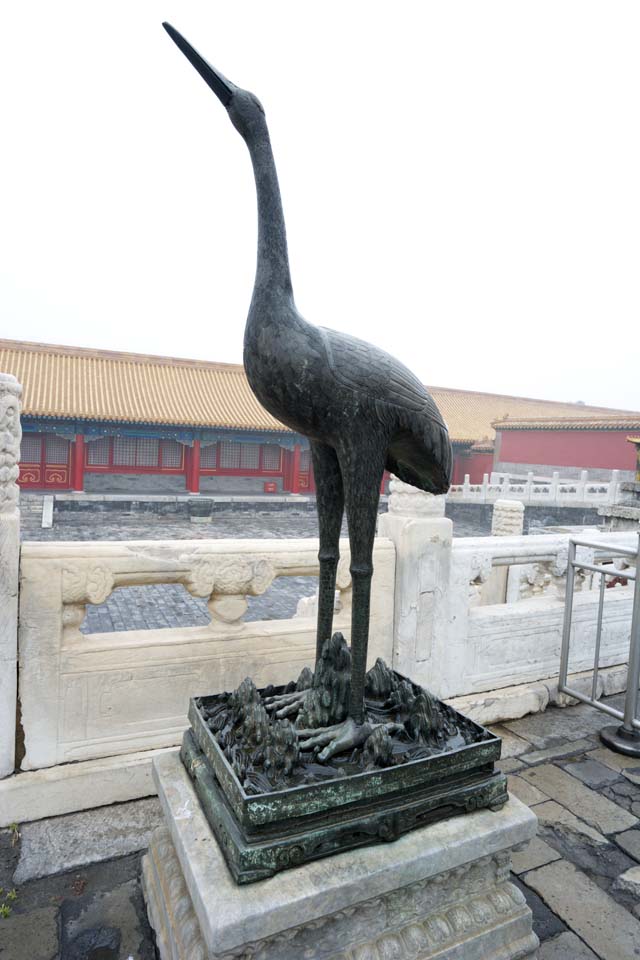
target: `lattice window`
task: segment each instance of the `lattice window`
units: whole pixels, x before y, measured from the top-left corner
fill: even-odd
[[[157,467],[159,458],[159,439],[153,438],[137,437],[136,462],[136,466],[147,467]]]
[[[68,464],[69,458],[69,441],[60,437],[49,435],[45,437],[45,462],[48,464]]]
[[[165,468],[180,468],[182,465],[182,454],[183,448],[181,444],[176,441],[170,440],[163,440],[161,443],[161,466]]]
[[[263,470],[267,471],[278,472],[281,470],[281,449],[278,445],[272,444],[265,444],[262,448],[262,460]]]
[[[301,451],[300,462],[300,472],[304,473],[308,473],[310,469],[311,456],[309,448]]]
[[[227,441],[223,441],[220,445],[220,467],[224,469],[239,469],[240,465],[240,453],[241,445],[237,443]]]
[[[99,466],[109,466],[110,438],[106,437],[87,443],[87,461],[88,465]]]
[[[217,465],[217,445],[216,443],[201,447],[200,464],[202,469],[216,469]]]
[[[240,460],[240,468],[248,470],[258,470],[260,462],[260,444],[246,444],[244,443],[240,445],[241,449]]]
[[[113,443],[113,461],[114,465],[127,466],[135,466],[136,462],[136,454],[137,438],[133,437],[115,437]]]
[[[42,444],[40,436],[28,434],[23,434],[21,443],[20,454],[20,462],[25,463],[40,463],[41,457],[41,448]]]

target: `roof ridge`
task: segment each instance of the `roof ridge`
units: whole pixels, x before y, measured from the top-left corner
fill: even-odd
[[[38,342],[12,340],[0,338],[0,349],[7,349],[17,351],[67,356],[90,357],[109,360],[120,360],[127,362],[156,364],[161,366],[170,365],[199,366],[227,371],[240,371],[244,369],[242,364],[184,358],[124,351],[116,351],[99,348],[94,348],[42,343]]]

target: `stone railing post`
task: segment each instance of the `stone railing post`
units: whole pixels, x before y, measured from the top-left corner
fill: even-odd
[[[552,474],[552,478],[550,488],[550,499],[555,503],[558,498],[558,488],[560,480],[560,476],[558,471],[554,471]]]
[[[530,471],[527,474],[527,478],[525,492],[525,499],[530,502],[531,502],[533,486],[534,477],[534,473]]]
[[[578,483],[576,486],[576,492],[575,496],[577,501],[584,502],[586,498],[586,487],[588,480],[588,471],[582,470],[580,474],[580,478]]]
[[[430,495],[392,477],[390,485],[389,512],[379,518],[379,534],[392,540],[396,549],[396,564],[394,610],[394,668],[419,683],[435,688],[446,646],[447,624],[447,609],[452,543],[452,521],[444,517],[445,497]]]
[[[482,605],[513,602],[518,598],[520,575],[520,567],[511,568],[504,566],[494,567],[481,589],[481,601]],[[525,506],[521,501],[501,499],[495,502],[492,515],[491,536],[523,536]]]
[[[489,475],[485,473],[483,474],[482,489],[482,502],[484,503],[488,502]]]
[[[0,373],[0,779],[14,772],[15,756],[15,728],[17,697],[17,617],[20,521],[18,504],[19,490],[17,483],[21,435],[20,414],[21,386],[12,375]]]
[[[608,488],[607,502],[610,504],[616,503],[619,478],[619,470],[615,469],[611,471],[611,476]]]

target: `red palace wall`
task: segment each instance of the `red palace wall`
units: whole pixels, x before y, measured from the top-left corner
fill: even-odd
[[[635,470],[635,447],[625,439],[634,432],[627,430],[509,430],[500,432],[497,446],[500,463],[516,463],[574,467]]]
[[[454,464],[452,480],[452,484],[463,484],[465,474],[469,475],[471,483],[475,484],[482,483],[484,473],[490,474],[493,469],[494,456],[493,452],[471,452],[467,453],[463,452],[459,453],[454,450]]]

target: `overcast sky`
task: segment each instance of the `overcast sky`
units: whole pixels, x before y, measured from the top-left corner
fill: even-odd
[[[224,109],[160,27],[167,18],[228,78],[257,94],[266,108],[283,194],[296,303],[307,320],[371,340],[399,357],[429,384],[640,409],[640,124],[640,6],[635,0],[503,2],[320,2],[159,0],[28,2],[3,5],[0,39],[1,124],[0,337],[241,363],[243,328],[253,283],[256,235],[255,192],[248,153]]]

